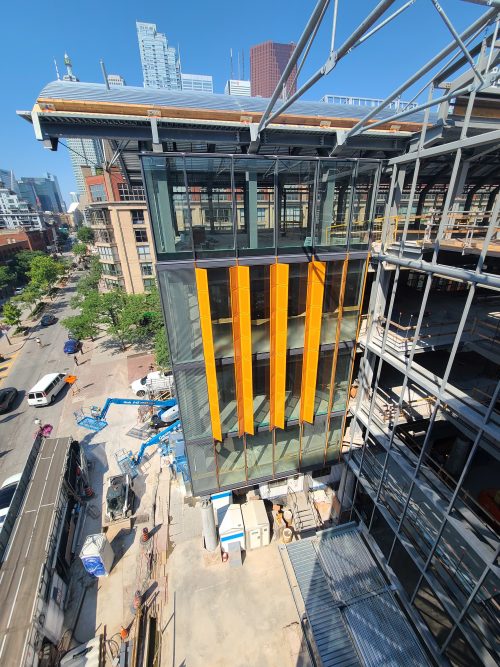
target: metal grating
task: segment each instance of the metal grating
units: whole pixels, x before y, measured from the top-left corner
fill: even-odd
[[[361,664],[339,609],[333,606],[333,601],[325,575],[319,561],[312,540],[301,540],[286,547],[304,603],[308,620],[314,637],[315,642],[323,667],[360,667]]]
[[[329,578],[334,598],[340,602],[349,602],[354,598],[385,588],[386,584],[374,561],[357,530],[337,534],[331,533],[319,538],[318,543],[318,551],[322,565]]]
[[[344,613],[360,652],[367,667],[399,667],[403,665],[407,667],[420,667],[428,662],[410,626],[403,615],[390,591],[384,593],[350,605]]]

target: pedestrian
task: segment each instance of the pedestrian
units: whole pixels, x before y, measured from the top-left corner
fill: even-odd
[[[38,336],[37,338],[36,336],[35,341],[37,344],[37,345],[41,347],[41,340]]]
[[[83,343],[80,343],[80,354],[84,355],[82,354],[84,353],[83,351]]]
[[[78,365],[79,367],[78,359],[76,355],[74,355],[74,361],[77,367]]]

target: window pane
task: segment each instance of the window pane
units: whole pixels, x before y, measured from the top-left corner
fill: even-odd
[[[208,279],[209,293],[213,332],[214,352],[216,358],[228,357],[232,357],[234,353],[232,331],[232,320],[230,299],[229,278],[229,270],[226,268],[210,268],[208,271]]]
[[[316,161],[292,160],[278,160],[278,215],[279,225],[278,248],[291,250],[305,246],[312,247],[311,229],[312,209],[312,199],[314,191],[314,182],[316,165]]]
[[[158,279],[163,299],[168,330],[170,351],[173,363],[203,359],[203,353],[197,295],[194,269],[188,268],[177,270],[166,270],[159,272]],[[168,326],[169,323],[175,323],[175,326]]]
[[[382,484],[380,496],[380,500],[387,508],[396,521],[398,521],[403,510],[405,501],[410,485],[410,481],[408,477],[392,458],[393,457],[389,456],[385,475]]]
[[[331,378],[333,358],[333,350],[328,350],[324,351],[320,351],[318,363],[317,381],[315,399],[315,415],[322,415],[327,414],[330,395]]]
[[[361,161],[357,163],[357,171],[352,205],[353,209],[353,214],[351,223],[350,250],[356,250],[368,248],[369,235],[371,224],[370,214],[375,194],[374,188],[375,182],[375,178],[378,168],[378,164]]]
[[[352,350],[348,348],[341,348],[338,353],[335,372],[333,404],[333,411],[340,411],[345,409],[347,402],[347,394],[351,365]]]
[[[256,479],[268,476],[272,476],[273,472],[273,433],[270,431],[261,431],[252,436],[246,435],[246,445],[247,465],[248,479]]]
[[[469,667],[480,664],[478,656],[476,655],[460,630],[457,628],[453,633],[452,637],[445,651],[445,653],[453,667]]]
[[[253,373],[254,419],[256,426],[268,426],[270,418],[270,359],[254,360],[253,365]]]
[[[301,467],[306,467],[314,465],[323,465],[326,442],[326,419],[315,419],[315,424],[304,423],[303,428],[301,459]]]
[[[416,484],[413,488],[407,510],[402,525],[402,532],[418,551],[424,561],[427,559],[431,548],[438,534],[442,521],[442,516],[428,499],[419,489]]]
[[[187,157],[186,162],[186,168],[193,241],[196,257],[209,257],[220,251],[224,251],[224,255],[229,255],[228,251],[234,249],[233,214],[231,171],[231,158],[207,158]]]
[[[299,418],[300,406],[301,385],[302,359],[302,355],[289,355],[287,361],[285,387],[286,400],[285,407],[285,417],[286,421],[295,420]]]
[[[452,627],[452,621],[437,598],[434,594],[429,584],[424,579],[415,597],[414,604],[422,618],[434,636],[438,644],[442,645],[446,639]]]
[[[491,570],[486,577],[482,585],[474,598],[470,607],[465,617],[465,622],[471,630],[473,635],[481,639],[487,649],[493,657],[497,657],[500,644],[500,578]]]
[[[239,254],[246,255],[269,253],[274,255],[275,247],[275,195],[274,182],[275,160],[236,158],[234,162],[234,174],[235,194],[238,210],[243,210],[243,216],[238,212],[237,223],[237,243]]]
[[[340,162],[325,160],[321,160],[318,183],[318,192],[316,206],[316,228],[315,241],[317,249],[324,250],[341,250],[347,247],[348,230],[351,196],[353,173],[355,162]]]
[[[200,444],[187,444],[189,467],[194,495],[203,495],[208,492],[217,490],[218,488],[214,455],[214,449],[212,444],[198,445]]]
[[[368,493],[366,492],[361,483],[358,483],[356,492],[356,496],[354,502],[354,507],[359,517],[365,524],[367,526],[369,525],[374,507],[374,504]]]
[[[370,531],[382,552],[387,559],[394,540],[394,533],[378,508],[375,508],[372,521],[372,525]]]
[[[199,366],[191,364],[187,367],[180,369],[174,365],[174,376],[180,410],[182,418],[182,424],[184,436],[187,442],[194,439],[208,438],[212,436],[211,424],[208,401],[208,393],[204,366]]]
[[[252,353],[270,352],[270,265],[250,267],[250,291],[251,313],[252,341]]]
[[[276,444],[275,447],[275,475],[284,472],[295,472],[299,470],[299,459],[300,431],[299,426],[288,426],[286,431],[279,429],[275,429]]]
[[[328,435],[327,444],[326,463],[334,463],[338,462],[340,454],[340,449],[342,434],[342,429],[343,417],[339,416],[330,418],[330,427]]]
[[[341,261],[327,262],[327,268],[325,282],[321,331],[321,344],[334,344],[336,340],[338,314],[340,291],[342,282],[343,260]]]
[[[216,443],[218,469],[220,486],[223,486],[245,482],[246,478],[245,467],[245,461],[244,442],[243,438],[234,436],[225,438],[223,443]]]
[[[143,161],[146,188],[151,214],[151,220],[157,254],[165,256],[182,256],[193,257],[191,231],[184,176],[184,158],[174,157],[166,159],[146,156]]]
[[[406,550],[399,541],[397,538],[396,540],[389,564],[391,566],[407,594],[410,598],[418,582],[420,572],[412,559]]]
[[[218,362],[216,368],[219,402],[219,408],[221,420],[222,433],[226,433],[232,431],[237,431],[238,424],[235,379],[233,364],[222,364]]]
[[[288,311],[287,349],[303,348],[304,342],[305,318],[307,295],[307,285],[308,263],[299,263],[297,264],[291,264],[289,268]]]

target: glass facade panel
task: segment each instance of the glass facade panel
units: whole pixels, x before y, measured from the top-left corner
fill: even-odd
[[[469,667],[480,664],[478,656],[476,655],[460,630],[457,628],[453,633],[452,637],[444,653],[453,667]]]
[[[492,571],[490,571],[473,600],[471,606],[467,612],[464,620],[466,624],[470,629],[474,636],[481,637],[486,649],[490,652],[493,658],[498,658],[498,652],[500,644],[500,602],[499,598],[500,586],[500,578]]]
[[[183,432],[187,443],[191,440],[212,437],[211,423],[208,400],[208,392],[204,365],[190,364],[180,368],[174,364],[174,374],[176,389],[182,421]]]
[[[288,426],[286,431],[279,429],[275,429],[275,436],[276,440],[275,447],[275,474],[288,472],[293,473],[299,471],[300,428],[299,426]]]
[[[250,293],[252,340],[252,351],[254,354],[259,353],[269,353],[270,349],[270,265],[250,267]]]
[[[189,468],[191,476],[191,481],[194,495],[204,495],[208,492],[212,492],[218,489],[213,443],[201,445],[197,444],[192,444],[188,445],[188,450]]]
[[[330,425],[327,440],[327,447],[325,463],[336,463],[339,461],[342,432],[343,416],[330,417]]]
[[[376,493],[381,479],[387,453],[383,447],[377,443],[370,443],[365,448],[361,473],[362,478],[371,486],[373,492]],[[359,465],[361,458],[361,449],[355,452],[355,458]]]
[[[342,280],[342,275],[344,260],[327,262],[327,266],[324,293],[321,332],[321,345],[330,344],[335,344],[336,340],[339,302]]]
[[[272,431],[261,431],[252,436],[246,435],[247,474],[249,480],[261,478],[268,476],[272,476],[273,472],[273,435]]]
[[[352,353],[352,349],[341,347],[338,352],[336,364],[334,385],[333,406],[333,411],[339,411],[344,410],[347,404],[347,400],[348,386],[350,374]]]
[[[233,437],[228,436],[222,443],[217,443],[215,447],[217,454],[217,463],[220,487],[246,482],[245,455],[244,438],[235,436]]]
[[[333,358],[333,350],[321,350],[319,356],[318,364],[317,381],[315,399],[315,415],[323,415],[328,413],[328,409],[330,394],[331,379]]]
[[[289,355],[287,359],[285,390],[286,397],[285,410],[285,417],[286,421],[299,419],[301,388],[302,362],[302,355]]]
[[[354,505],[355,512],[360,520],[364,522],[367,527],[370,523],[374,507],[374,504],[371,498],[364,488],[362,484],[358,482],[355,496]]]
[[[315,420],[314,424],[303,423],[303,430],[301,448],[301,467],[315,466],[323,466],[326,443],[326,421],[323,417]]]
[[[420,573],[411,557],[401,543],[396,539],[391,557],[389,563],[410,599],[417,585]]]
[[[353,213],[351,223],[350,239],[349,246],[350,250],[359,250],[368,248],[371,223],[371,211],[375,194],[376,178],[378,167],[378,163],[360,162],[357,165],[355,184],[352,206]]]
[[[265,254],[275,254],[275,159],[262,159],[234,158],[234,176],[235,194],[238,210],[243,209],[243,215],[237,215],[237,245],[240,255]]]
[[[180,157],[165,158],[145,156],[143,160],[144,175],[151,217],[151,221],[158,259],[179,258],[186,258],[193,257],[193,251],[191,231],[184,173],[184,159]]]
[[[356,337],[357,328],[364,277],[365,267],[365,260],[360,259],[349,261],[346,279],[343,308],[340,338],[341,341],[354,340]]]
[[[254,421],[257,426],[268,426],[270,418],[270,359],[264,359],[262,360],[254,360],[252,368],[253,380],[254,414]]]
[[[334,162],[321,159],[319,167],[318,188],[316,202],[316,223],[315,238],[316,248],[322,250],[345,250],[347,246],[349,218],[350,218],[351,198],[355,166],[356,162]]]
[[[308,263],[290,264],[289,271],[288,309],[287,349],[302,348],[304,344],[305,321],[307,294],[307,285]]]
[[[162,296],[162,300],[165,310],[165,318],[167,322],[175,322],[175,326],[169,326],[169,345],[172,362],[177,363],[198,360],[203,361],[203,352],[198,301],[194,268],[172,270],[168,269],[158,272],[158,281]]]
[[[208,277],[208,281],[214,345],[214,352],[215,358],[234,357],[232,329],[232,315],[231,310],[229,272],[228,268],[210,268],[207,273]]]
[[[385,519],[379,509],[375,506],[370,532],[374,538],[385,557],[388,558],[394,539],[394,532]]]
[[[230,257],[234,250],[233,209],[233,195],[231,171],[231,158],[221,157],[208,158],[202,157],[186,157],[185,161],[186,169],[193,242],[195,252],[197,257],[209,257],[220,253]]]
[[[382,483],[380,496],[380,500],[387,508],[396,521],[398,521],[403,510],[405,501],[410,487],[410,480],[407,476],[390,455],[388,458],[386,471]]]
[[[219,407],[222,432],[227,433],[238,430],[236,391],[234,368],[234,364],[221,364],[219,361],[216,365],[216,371],[219,401]]]
[[[293,251],[303,247],[313,247],[311,235],[315,173],[317,164],[315,161],[295,160],[278,160],[278,176],[277,180],[278,200],[278,220],[279,224],[278,243],[278,249]]]

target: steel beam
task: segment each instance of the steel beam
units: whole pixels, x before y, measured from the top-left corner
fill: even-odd
[[[492,143],[498,143],[500,140],[500,130],[496,130],[487,132],[471,137],[460,139],[456,141],[422,150],[423,151],[415,151],[389,160],[389,165],[394,165],[407,163],[415,161],[417,157],[424,159],[438,156],[453,152],[459,149],[464,149],[473,148]]]

